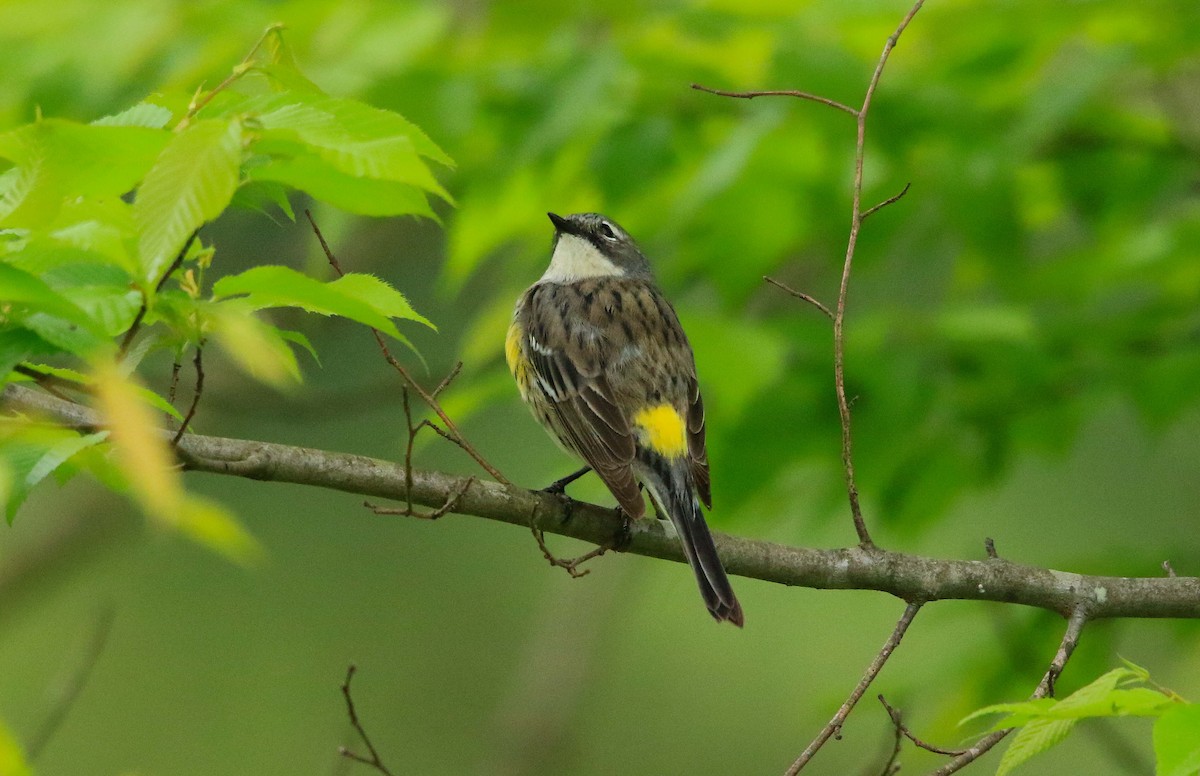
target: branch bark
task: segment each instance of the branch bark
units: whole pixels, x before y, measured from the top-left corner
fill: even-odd
[[[889,593],[909,603],[951,599],[995,601],[1043,608],[1069,616],[1083,605],[1091,620],[1110,618],[1200,618],[1200,577],[1113,577],[1084,575],[1024,565],[997,558],[977,561],[946,560],[860,547],[826,550],[795,547],[717,533],[713,536],[729,573],[786,585],[823,589],[874,590]],[[246,440],[186,434],[175,449],[182,463],[188,470],[267,481],[303,484],[367,496],[405,500],[406,480],[404,465],[352,454]],[[499,521],[604,545],[622,528],[623,520],[615,509],[574,501],[568,513],[564,500],[556,495],[436,471],[412,470],[412,502],[435,509],[460,492],[455,512]],[[0,404],[11,410],[45,416],[60,424],[82,430],[97,429],[100,419],[88,408],[18,385],[7,385],[0,396]],[[658,520],[635,520],[626,552],[684,563],[680,543]]]

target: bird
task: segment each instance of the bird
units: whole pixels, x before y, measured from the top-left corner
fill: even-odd
[[[613,220],[595,212],[563,216],[547,213],[554,227],[551,257],[544,274],[519,297],[505,341],[506,360],[524,402],[559,445],[588,465],[577,475],[593,469],[631,521],[645,516],[644,486],[657,512],[672,522],[710,615],[716,620],[744,626],[744,613],[729,581],[700,506],[711,508],[711,482],[706,446],[705,412],[692,349],[675,311],[657,285],[649,261],[633,238]]]

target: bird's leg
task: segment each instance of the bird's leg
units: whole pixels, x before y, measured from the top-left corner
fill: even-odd
[[[577,471],[557,480],[550,485],[542,489],[545,492],[555,494],[565,494],[566,487],[584,475],[591,471],[591,466],[585,466]]]
[[[611,545],[613,550],[620,552],[624,552],[630,545],[632,541],[632,530],[633,520],[624,509],[618,506],[614,509],[621,520],[620,526],[614,534]]]

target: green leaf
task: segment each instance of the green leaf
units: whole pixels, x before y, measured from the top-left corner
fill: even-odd
[[[0,774],[7,776],[32,776],[33,772],[30,767],[21,746],[5,724],[0,723]]]
[[[48,225],[55,219],[65,202],[80,197],[98,198],[122,196],[134,188],[147,172],[170,137],[168,132],[143,127],[89,125],[58,119],[45,119],[0,135],[0,155],[16,164],[16,175],[0,197],[0,225],[35,227]]]
[[[1034,756],[1051,748],[1066,738],[1075,724],[1075,720],[1049,719],[1037,719],[1030,722],[1014,734],[1011,742],[1006,749],[999,765],[996,776],[1004,776]]]
[[[192,233],[221,213],[229,204],[238,185],[242,150],[242,125],[237,119],[210,119],[197,121],[174,136],[155,161],[138,190],[134,204],[134,215],[140,234],[139,249],[143,283],[155,284]]]
[[[90,390],[93,386],[91,378],[80,372],[68,368],[56,367],[45,364],[33,363],[28,365],[39,372],[64,380],[76,383]],[[166,399],[150,389],[133,382],[133,387],[138,393],[140,398],[148,404],[170,415],[182,423],[183,417]]]
[[[260,117],[267,129],[262,133],[263,149],[271,151],[271,140],[298,142],[305,152],[315,154],[337,171],[354,177],[393,181],[410,185],[435,194],[448,201],[452,199],[417,152],[410,138],[402,135],[375,137],[356,136],[348,132],[324,112],[307,105],[289,105]]]
[[[38,277],[0,261],[0,298],[7,304],[14,304],[57,316],[93,329],[93,323],[85,312]]]
[[[299,346],[308,352],[318,366],[321,366],[319,355],[309,340],[303,333],[295,331],[282,329],[277,329],[278,335],[286,341]]]
[[[74,455],[107,439],[109,431],[102,431],[86,435],[69,437],[46,451],[25,476],[24,484],[25,490],[30,490],[57,469]]]
[[[147,102],[140,102],[123,111],[94,120],[91,124],[95,126],[117,126],[140,127],[159,129],[164,128],[171,120],[173,115],[170,110],[162,106]]]
[[[274,181],[308,193],[314,198],[331,204],[346,211],[370,216],[416,215],[438,220],[424,193],[413,186],[393,181],[354,177],[338,170],[327,162],[315,156],[300,156],[295,158],[275,159],[247,170],[247,174],[253,181]]]
[[[349,273],[327,284],[350,297],[365,302],[379,312],[391,318],[400,318],[419,322],[436,331],[436,326],[413,309],[405,296],[385,281],[372,275],[361,273]]]
[[[244,304],[242,299],[229,302],[211,305],[206,308],[206,327],[211,333],[215,342],[232,357],[237,365],[254,378],[280,388],[292,383],[301,381],[301,375],[295,355],[278,329],[262,321],[253,315],[250,307]]]
[[[1176,704],[1157,721],[1153,730],[1153,739],[1156,762],[1156,776],[1195,776],[1200,770],[1200,704]]]
[[[376,108],[354,100],[332,97],[314,93],[302,94],[291,92],[266,99],[256,115],[264,128],[291,130],[306,144],[316,149],[346,173],[410,182],[416,185],[431,185],[430,191],[440,193],[440,186],[429,176],[427,167],[422,173],[411,164],[418,155],[446,166],[453,166],[453,160],[418,127],[397,113]]]
[[[271,205],[281,210],[290,221],[295,222],[295,214],[287,195],[287,188],[283,185],[274,181],[262,180],[251,180],[237,189],[231,201],[231,206],[259,212],[272,217],[272,213],[268,209]]]
[[[394,294],[399,294],[374,277],[362,276],[368,280],[353,280],[348,284],[343,282],[357,276],[352,273],[330,283],[323,283],[287,267],[275,265],[254,267],[240,274],[219,279],[213,288],[214,298],[224,298],[242,294],[244,302],[254,309],[277,307],[296,307],[319,314],[341,316],[375,328],[397,339],[404,339],[391,320],[392,317],[410,317],[399,312],[401,302],[415,320],[426,321],[410,309],[401,294],[399,301],[382,289],[388,289]],[[375,301],[386,305],[384,310],[376,308]]]

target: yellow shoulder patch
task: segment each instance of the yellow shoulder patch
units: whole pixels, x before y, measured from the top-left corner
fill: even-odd
[[[505,343],[505,352],[507,364],[517,383],[523,395],[527,384],[527,371],[528,367],[523,354],[521,345],[522,331],[517,321],[513,320],[508,330]]]
[[[686,424],[682,416],[670,405],[662,404],[638,411],[633,417],[633,423],[639,432],[639,438],[642,443],[654,451],[668,458],[677,458],[686,455],[688,451],[686,432]]]

